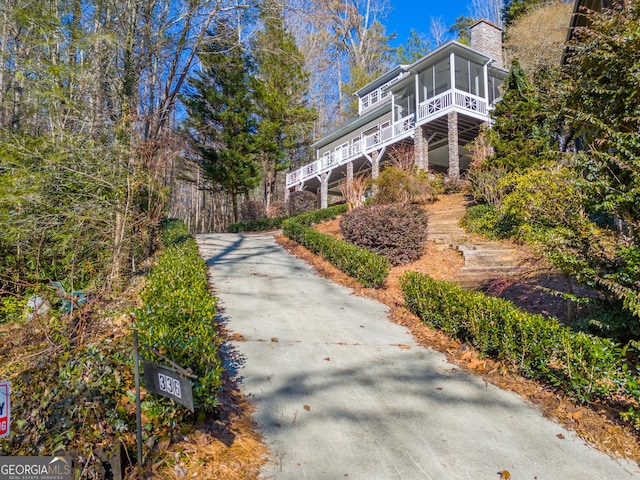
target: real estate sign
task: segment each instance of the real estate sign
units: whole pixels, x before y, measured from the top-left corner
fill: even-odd
[[[10,384],[7,380],[7,382],[0,382],[0,438],[8,436],[10,433]]]

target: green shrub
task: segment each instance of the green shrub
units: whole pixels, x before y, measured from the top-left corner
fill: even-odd
[[[329,235],[324,234],[293,219],[288,219],[283,224],[283,231],[284,235],[309,249],[313,252],[323,257],[343,272],[357,280],[366,287],[380,288],[384,283],[390,267],[388,259],[375,254]]]
[[[402,277],[401,286],[407,307],[427,323],[471,345],[482,353],[496,357],[526,377],[547,381],[561,388],[580,401],[589,401],[595,398],[605,399],[619,390],[618,384],[624,381],[623,367],[625,350],[610,340],[596,337],[564,327],[555,319],[527,313],[505,300],[486,296],[481,292],[467,291],[452,283],[435,280],[424,274],[409,272]]]
[[[532,169],[521,175],[512,191],[503,198],[502,207],[505,215],[519,225],[537,224],[551,227],[562,225],[571,224],[573,219],[580,215],[583,203],[582,196],[576,187],[575,174],[567,168],[557,169]]]
[[[504,197],[508,192],[508,183],[503,182],[509,171],[503,167],[489,167],[487,168],[479,168],[471,169],[467,174],[467,178],[471,183],[471,190],[475,200],[478,202],[485,202],[495,206],[500,206]]]
[[[217,352],[220,342],[215,328],[216,300],[210,293],[207,277],[207,267],[199,255],[197,244],[182,222],[170,221],[164,227],[162,237],[165,249],[150,272],[141,296],[144,306],[136,311],[136,324],[140,337],[140,343],[161,353],[185,369],[190,368],[197,377],[193,382],[193,393],[195,407],[200,414],[212,413],[217,403],[216,395],[220,387],[223,368]],[[164,398],[148,396],[144,402],[147,416],[157,423],[173,425],[188,415],[188,411]],[[163,359],[143,350],[144,355],[155,362],[166,363]]]
[[[513,230],[513,223],[507,218],[506,218],[499,208],[490,204],[481,204],[469,208],[461,220],[461,226],[470,232],[479,234],[491,239],[509,238]]]
[[[275,217],[271,218],[263,218],[251,221],[243,221],[232,224],[226,229],[230,233],[253,232],[261,231],[274,230],[282,228],[284,217]],[[323,209],[316,210],[299,214],[295,216],[297,222],[306,225],[311,225],[330,220],[347,211],[347,205],[343,204]]]
[[[331,220],[342,214],[346,213],[348,208],[347,204],[341,204],[324,209],[320,209],[300,214],[293,217],[296,223],[308,226],[326,221]]]
[[[405,264],[418,259],[422,254],[427,234],[427,214],[421,209],[411,204],[392,204],[390,205],[372,205],[358,208],[344,215],[340,222],[340,227],[345,239],[353,244],[389,258],[395,264]]]
[[[283,218],[279,217],[274,217],[272,218],[264,218],[248,221],[243,221],[232,224],[227,227],[227,231],[230,233],[253,232],[261,231],[276,230],[282,227]]]

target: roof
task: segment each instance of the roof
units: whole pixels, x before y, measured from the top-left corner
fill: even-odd
[[[312,144],[312,147],[316,148],[321,147],[338,139],[370,122],[391,110],[391,102],[388,102],[381,105],[380,107],[353,118],[344,123],[329,134]]]
[[[357,91],[355,93],[356,96],[361,97],[385,84],[386,83],[406,71],[406,65],[398,65],[384,74],[378,77],[374,80]]]

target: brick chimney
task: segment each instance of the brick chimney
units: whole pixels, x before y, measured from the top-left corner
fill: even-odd
[[[493,58],[496,67],[504,68],[502,49],[502,29],[494,24],[484,19],[476,21],[470,28],[471,42],[471,47]]]

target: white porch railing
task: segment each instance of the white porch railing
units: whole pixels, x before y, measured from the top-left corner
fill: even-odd
[[[418,111],[417,120],[420,121],[437,114],[441,111],[451,106],[452,102],[452,91],[448,91],[444,93],[420,103],[418,107]]]
[[[394,124],[394,138],[402,135],[409,131],[413,131],[415,127],[415,116],[412,114],[403,118],[399,121]]]
[[[439,115],[444,111],[454,107],[481,115],[486,115],[488,111],[487,101],[483,98],[455,89],[451,89],[418,105],[417,116],[409,115],[391,125],[382,128],[370,135],[362,135],[360,139],[348,143],[298,170],[287,174],[286,183],[288,188],[300,183],[311,177],[324,173],[361,155],[372,151],[380,146],[388,143],[414,129],[416,124],[430,119]]]
[[[364,136],[322,156],[321,158],[294,171],[287,174],[286,179],[287,189],[304,181],[313,176],[329,171],[337,165],[341,165],[349,161],[373,150],[379,146],[405,134],[413,130],[415,126],[415,117],[413,114],[405,117],[392,125],[383,128],[371,135]]]
[[[479,97],[466,92],[454,89],[443,93],[437,96],[427,100],[419,104],[417,120],[419,122],[437,115],[444,110],[454,106],[482,115],[486,115],[487,111],[487,102],[483,97]]]

